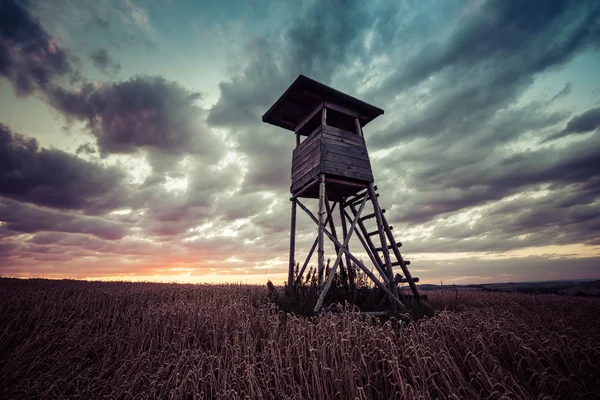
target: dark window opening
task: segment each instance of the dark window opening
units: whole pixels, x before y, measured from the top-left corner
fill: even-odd
[[[344,113],[329,109],[327,109],[327,125],[353,133],[356,133],[355,124],[355,118]]]

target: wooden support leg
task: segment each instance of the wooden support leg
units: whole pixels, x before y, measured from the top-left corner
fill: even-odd
[[[317,246],[318,242],[318,238],[315,238],[315,239],[312,246],[298,275],[296,282],[296,284],[299,284],[301,280],[307,266],[313,254],[313,253]]]
[[[317,246],[318,242],[318,236],[314,241],[304,262],[296,278],[296,284],[299,284],[307,267],[314,252]],[[334,210],[336,206],[335,202],[333,206],[332,205],[332,210]],[[324,223],[327,223],[327,219],[326,222]]]
[[[294,283],[294,275],[295,253],[295,242],[296,224],[296,220],[297,200],[293,198],[292,203],[291,217],[290,240],[289,268],[288,275],[287,286],[288,290],[291,290]]]
[[[406,307],[398,297],[384,284],[369,270],[365,267],[363,263],[350,253],[350,251],[343,246],[327,229],[323,229],[323,233],[328,236],[329,239],[340,247],[344,253],[346,253],[355,264],[359,266],[368,277],[379,287],[386,293],[392,302],[396,304],[401,312],[406,312]],[[320,222],[318,220],[311,211],[306,208],[299,200],[298,202],[298,206],[303,209],[310,218],[317,224]]]
[[[328,276],[324,287],[322,291],[320,292],[318,300],[314,309],[315,312],[319,312],[323,304],[326,295],[331,285],[338,266],[342,260],[343,250],[347,250],[348,243],[352,234],[354,231],[357,222],[363,210],[368,196],[365,195],[358,212],[353,220],[347,235],[346,235],[344,239],[344,243],[340,246],[336,244],[336,246],[339,250],[337,254],[337,257],[332,267]],[[332,237],[337,241],[337,237],[332,233]]]
[[[349,290],[354,293],[355,287],[355,276],[353,268],[349,257],[346,254],[346,264],[348,280]],[[340,217],[341,221],[343,238],[345,238],[348,234],[347,230],[346,221],[344,216],[345,212],[343,205],[340,202]],[[349,250],[349,243],[347,247]]]
[[[332,233],[336,239],[338,238],[336,228],[333,219],[333,210],[337,202],[334,202],[333,207],[330,207],[328,198],[325,192],[326,201],[325,202],[327,214],[327,220],[325,224],[329,223],[329,227]],[[341,260],[339,265],[341,273],[341,277],[344,278],[346,275],[344,268],[344,264]],[[348,289],[348,285],[347,281],[343,278],[342,284],[344,285],[345,289]],[[336,244],[335,249],[335,254],[339,253],[339,248]]]
[[[320,293],[323,284],[324,264],[324,245],[323,236],[325,216],[326,215],[325,208],[325,175],[321,173],[320,177],[319,196],[318,219],[318,247],[317,251],[318,259],[318,287]]]
[[[362,244],[365,249],[370,249],[373,255],[374,256],[372,260],[373,264],[380,266],[384,264],[380,257],[376,250],[376,249],[362,220],[359,220],[358,225],[359,229],[362,234],[364,241],[360,240]],[[356,209],[354,205],[350,205],[349,207],[351,211],[355,214],[356,213]],[[351,220],[349,216],[347,218]]]

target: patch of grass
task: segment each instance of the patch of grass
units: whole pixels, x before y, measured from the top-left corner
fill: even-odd
[[[332,284],[325,298],[323,311],[359,311],[363,312],[384,311],[389,311],[393,314],[397,312],[396,306],[389,299],[382,289],[375,286],[365,273],[352,263],[349,269],[340,268],[333,277]],[[313,316],[315,306],[319,296],[317,270],[311,267],[308,272],[299,278],[299,265],[296,264],[294,274],[294,285],[289,286],[286,284],[281,292],[276,290],[271,292],[269,298],[282,311],[304,316]],[[413,304],[412,299],[402,298],[409,309],[411,318],[418,319],[426,315],[433,315],[433,310],[426,305],[420,306]],[[331,272],[329,258],[324,273],[323,281],[325,282]]]

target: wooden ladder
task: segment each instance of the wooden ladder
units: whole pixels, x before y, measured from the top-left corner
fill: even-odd
[[[385,211],[379,207],[377,189],[371,182],[362,188],[358,193],[336,202],[330,207],[325,188],[326,177],[322,174],[320,180],[319,212],[317,217],[296,197],[292,197],[293,207],[298,206],[318,225],[318,236],[313,245],[305,262],[296,279],[299,281],[306,267],[315,248],[319,248],[318,273],[318,288],[319,294],[314,311],[320,312],[327,293],[331,286],[338,267],[343,268],[342,259],[345,255],[346,266],[356,265],[382,290],[401,312],[406,312],[407,308],[401,299],[401,295],[398,289],[398,283],[408,283],[413,293],[412,297],[416,303],[420,303],[421,299],[415,284],[419,279],[412,277],[407,267],[411,263],[404,260],[398,248],[402,245],[394,240],[392,229],[384,215]],[[349,247],[349,241],[353,233],[357,236],[370,259],[383,281],[380,281],[377,277],[363,262],[353,255]],[[323,248],[322,242],[325,235],[335,244],[337,256],[325,281],[324,277]],[[342,241],[338,239],[334,228],[332,210],[338,203],[342,226]],[[370,220],[376,220],[376,229],[368,232],[365,222]],[[400,266],[405,276],[398,274],[394,277],[393,266]],[[369,200],[373,211],[367,215],[362,214]],[[293,251],[290,251],[290,271],[293,264]],[[293,276],[291,271],[288,285],[292,286]],[[380,237],[378,241],[372,238],[376,235]],[[294,207],[291,214],[294,222]],[[376,241],[380,243],[380,247],[375,246]],[[329,221],[330,231],[326,226]],[[348,283],[353,283],[351,278]]]
[[[411,262],[403,259],[399,249],[403,244],[396,242],[392,233],[393,227],[389,225],[385,215],[385,209],[381,209],[378,200],[377,186],[370,183],[367,190],[374,211],[361,217],[356,221],[359,231],[355,232],[367,254],[391,291],[402,297],[396,286],[401,283],[408,283],[416,303],[420,302],[420,297],[415,282],[419,281],[417,277],[413,278],[407,267]],[[341,206],[341,213],[345,220],[352,221],[357,214],[357,205],[361,203],[363,195],[359,194],[345,200]],[[364,224],[369,221],[376,221],[376,229],[370,231]],[[399,274],[393,275],[394,266],[400,266],[404,277]],[[350,260],[346,260],[349,266]],[[379,247],[375,243],[380,243]]]

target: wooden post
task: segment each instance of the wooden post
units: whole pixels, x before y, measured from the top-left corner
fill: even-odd
[[[324,263],[324,250],[323,235],[325,216],[325,175],[321,173],[320,178],[319,194],[318,221],[318,248],[317,252],[318,258],[318,286],[320,292],[323,283]]]
[[[374,184],[370,183],[368,188],[374,208],[374,211],[378,229],[378,232],[380,239],[385,262],[386,269],[388,276],[388,280],[390,283],[390,289],[393,289],[393,273],[390,256],[383,225],[381,212],[373,185]]]
[[[339,249],[336,259],[330,271],[323,289],[320,293],[318,300],[314,309],[315,313],[319,312],[323,304],[326,295],[331,285],[338,266],[342,260],[343,250],[347,250],[348,243],[352,234],[354,231],[357,222],[363,210],[367,200],[368,196],[365,195],[358,212],[352,222],[347,235],[345,236],[344,241],[341,247],[336,244],[336,248]],[[333,237],[337,240],[336,236],[333,232]]]
[[[381,261],[381,257],[379,256],[366,228],[363,221],[359,220],[358,225],[359,229],[362,233],[362,237],[364,238],[364,242],[362,239],[361,242],[365,249],[371,249],[373,256],[372,263],[379,266],[383,265],[383,261]],[[349,207],[351,211],[355,214],[357,209],[350,203]],[[351,220],[351,219],[348,215],[348,219]],[[361,237],[359,235],[359,240]]]
[[[346,253],[346,264],[348,279],[349,288],[352,293],[355,289],[355,278],[352,266],[350,259]],[[343,202],[340,202],[340,217],[342,226],[342,230],[343,238],[347,237],[347,230],[346,221],[344,215],[345,215],[345,211],[343,206]],[[349,250],[349,242],[347,247]]]
[[[292,203],[291,217],[290,240],[289,268],[288,275],[287,286],[288,290],[291,290],[294,283],[294,276],[295,250],[295,242],[296,220],[297,200],[293,198]]]
[[[296,282],[297,286],[299,284],[307,266],[317,246],[318,242],[318,238],[315,238],[315,239],[312,246],[299,273],[297,279],[296,277]]]
[[[333,207],[330,207],[327,192],[325,192],[325,203],[327,214],[327,220],[325,224],[329,223],[329,227],[331,231],[335,238],[338,238],[337,233],[333,219],[333,209],[337,203],[338,202],[334,202]],[[337,245],[333,247],[335,247],[335,252],[336,254],[340,251]],[[343,262],[341,260],[340,265],[340,269],[343,270],[344,268]]]
[[[327,108],[325,107],[322,108],[322,113],[321,117],[322,117],[321,121],[321,125],[324,126],[327,124]]]
[[[315,250],[317,246],[318,242],[318,236],[314,241],[302,267],[297,277],[296,278],[296,284],[299,284],[302,277]],[[335,202],[332,208],[334,210],[336,206]],[[324,222],[327,223],[327,220]]]
[[[355,128],[357,135],[364,137],[362,129],[360,125],[359,119],[357,118],[355,118]]]
[[[334,243],[340,246],[343,252],[347,254],[354,263],[359,266],[368,277],[379,287],[385,292],[388,296],[399,308],[401,312],[406,312],[406,307],[398,297],[390,291],[388,287],[384,284],[369,270],[365,267],[363,263],[350,253],[350,251],[342,246],[342,245],[328,230],[324,228],[323,233]],[[305,211],[308,216],[316,223],[317,223],[318,225],[319,221],[310,210],[299,201],[298,202],[298,206]]]

